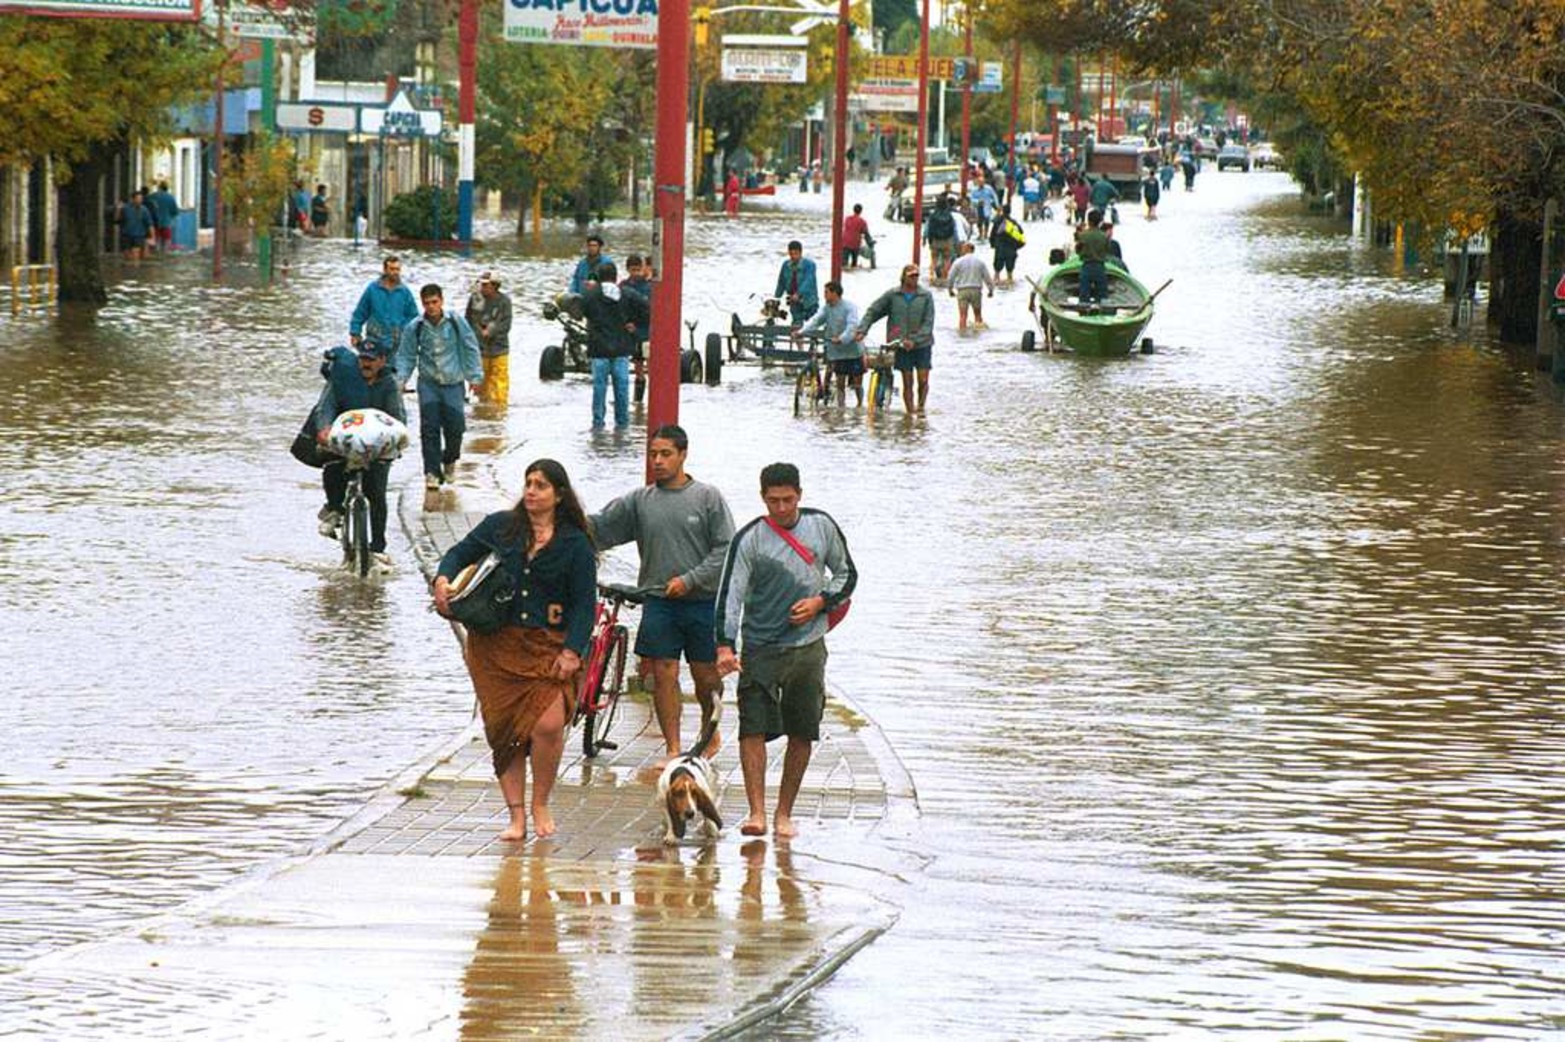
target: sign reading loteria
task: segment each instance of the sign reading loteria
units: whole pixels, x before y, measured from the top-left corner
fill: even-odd
[[[796,49],[732,48],[726,46],[722,52],[722,68],[721,79],[725,82],[803,84],[807,82],[807,51]]]
[[[918,80],[913,79],[867,79],[859,84],[848,100],[850,109],[859,112],[909,112],[914,113],[918,112],[919,90]]]
[[[151,20],[196,21],[200,16],[200,0],[0,0],[0,14],[22,14],[57,17],[106,17]]]
[[[504,11],[504,37],[508,42],[651,49],[657,46],[658,0],[506,0]]]

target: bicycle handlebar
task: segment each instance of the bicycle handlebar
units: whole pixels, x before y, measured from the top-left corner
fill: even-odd
[[[662,588],[654,586],[646,587],[638,587],[613,583],[599,583],[598,588],[601,595],[605,597],[617,599],[626,603],[641,605],[649,595],[657,594],[662,592]]]

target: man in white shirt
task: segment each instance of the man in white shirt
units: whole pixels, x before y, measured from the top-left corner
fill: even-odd
[[[987,287],[989,297],[993,296],[995,280],[988,263],[978,256],[972,243],[964,242],[959,248],[959,257],[951,266],[948,278],[950,294],[957,297],[959,334],[966,332],[968,311],[972,310],[974,318],[973,326],[975,330],[987,329],[982,314],[983,290]]]

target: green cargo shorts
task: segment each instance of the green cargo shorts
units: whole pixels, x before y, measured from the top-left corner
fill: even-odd
[[[824,638],[803,646],[744,649],[742,659],[744,667],[739,677],[737,692],[740,715],[739,737],[764,735],[767,741],[783,736],[812,742],[818,741],[825,699],[824,671],[828,656]]]

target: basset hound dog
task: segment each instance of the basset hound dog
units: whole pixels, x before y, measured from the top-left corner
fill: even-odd
[[[712,718],[707,721],[695,745],[691,750],[672,759],[663,769],[657,787],[658,801],[664,812],[666,823],[664,844],[673,845],[684,839],[688,828],[698,824],[704,831],[708,842],[715,840],[724,826],[716,805],[716,770],[706,754],[713,747],[722,713],[722,701],[716,698]]]

